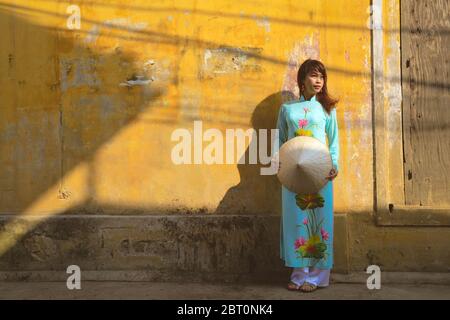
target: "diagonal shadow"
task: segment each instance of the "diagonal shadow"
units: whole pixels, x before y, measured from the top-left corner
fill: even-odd
[[[216,42],[187,36],[181,36],[174,34],[145,30],[131,30],[122,26],[114,24],[105,24],[99,21],[93,19],[83,18],[84,23],[90,24],[93,26],[100,26],[110,29],[112,33],[108,36],[122,38],[134,41],[152,42],[177,46],[182,44],[185,46],[189,45],[204,48],[210,48],[223,47]],[[386,76],[381,72],[370,70],[371,71],[350,70],[338,67],[328,66],[327,69],[329,73],[334,73],[341,74],[346,76],[359,77],[368,79],[372,77],[385,79],[386,81],[400,83],[402,80],[401,76]],[[68,18],[64,14],[41,9],[32,8],[20,5],[0,2],[0,8],[14,10],[22,11],[26,13],[37,13],[46,16],[64,19]],[[273,56],[265,55],[249,51],[245,52],[246,56],[275,64],[286,65],[286,61]],[[436,89],[443,91],[450,89],[450,84],[446,82],[429,81],[420,79],[416,84],[424,87]],[[434,36],[443,37],[450,35],[449,29],[433,30],[421,30],[420,32],[430,33]],[[331,26],[325,24],[321,26],[315,25],[317,28],[322,27],[333,28],[337,30],[349,27],[343,24]],[[225,49],[234,54],[238,54],[242,53],[242,49],[229,46],[223,46]],[[117,33],[117,31],[125,31],[132,34],[125,37]],[[416,33],[416,29],[407,30],[402,28],[401,32]],[[309,24],[305,22],[308,26],[314,26],[314,22]],[[368,34],[371,31],[367,29]]]
[[[292,26],[307,27],[311,27],[319,29],[334,29],[356,31],[364,31],[368,30],[368,27],[362,27],[359,25],[347,25],[332,23],[323,23],[314,21],[313,16],[315,12],[309,11],[308,13],[311,18],[310,20],[306,20],[283,18],[267,15],[249,14],[241,12],[239,14],[221,11],[208,10],[196,8],[187,8],[165,7],[161,6],[153,7],[131,4],[126,5],[126,9],[130,10],[142,12],[142,11],[176,13],[183,13],[181,14],[192,13],[198,15],[202,15],[209,16],[213,19],[218,16],[232,19],[249,20],[253,21],[256,19],[269,21],[275,23],[284,24]],[[438,33],[442,35],[450,35],[450,29],[444,28],[438,30],[434,29],[427,29],[426,26],[408,29],[402,28],[401,30],[393,28],[384,30],[385,33],[412,32],[421,32],[433,34]],[[124,7],[116,4],[103,1],[83,1],[83,5],[110,8]],[[56,0],[38,0],[41,2],[56,2],[60,3],[62,1]],[[257,2],[250,2],[256,6],[261,4]],[[291,8],[287,7],[285,11],[291,11]],[[367,18],[372,15],[367,11]],[[64,1],[68,4],[72,3],[69,1]],[[352,6],[351,2],[347,5]],[[369,9],[369,0],[367,9]],[[245,4],[249,4],[248,0]]]
[[[90,162],[98,149],[110,140],[137,117],[144,109],[151,107],[166,90],[167,83],[155,81],[146,85],[119,85],[131,83],[126,81],[148,80],[152,75],[152,70],[144,71],[137,57],[118,48],[111,53],[101,53],[78,41],[69,33],[55,32],[30,22],[19,15],[0,10],[0,29],[3,35],[0,39],[2,60],[8,62],[1,65],[1,80],[5,85],[0,88],[2,99],[1,107],[2,115],[0,122],[0,143],[3,167],[1,177],[3,192],[2,202],[5,213],[22,212],[51,186],[61,181],[76,166],[82,162]],[[59,198],[67,197],[61,184]]]

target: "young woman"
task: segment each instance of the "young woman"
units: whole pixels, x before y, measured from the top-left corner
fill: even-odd
[[[338,174],[339,149],[338,126],[335,105],[338,100],[333,99],[329,96],[327,88],[327,73],[324,65],[318,60],[308,59],[300,66],[297,77],[298,85],[300,89],[300,99],[284,103],[279,111],[277,125],[279,132],[279,146],[297,135],[307,135],[316,138],[325,144],[327,138],[333,166],[329,174],[327,183],[317,194],[309,195],[297,195],[282,186],[282,216],[280,228],[281,233],[280,246],[280,258],[284,260],[286,266],[293,268],[288,286],[288,290],[300,290],[304,292],[311,292],[320,287],[325,287],[329,285],[330,272],[333,265],[333,190],[332,181]],[[283,163],[279,163],[280,168]]]

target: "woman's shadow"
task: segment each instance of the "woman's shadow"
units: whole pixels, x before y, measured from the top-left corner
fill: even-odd
[[[257,164],[249,164],[249,154],[253,147],[259,155],[260,146],[257,139],[253,139],[240,160],[245,163],[241,164],[238,162],[237,167],[239,171],[240,183],[228,190],[216,209],[214,213],[219,214],[269,215],[280,212],[281,200],[281,196],[280,185],[275,174],[269,175],[261,175],[261,168],[270,166],[270,164],[262,165],[258,159]],[[251,122],[253,129],[258,133],[260,129],[266,129],[268,133],[267,146],[268,154],[272,149],[271,142],[272,140],[270,128],[275,130],[279,109],[284,102],[295,100],[296,96],[291,91],[280,91],[267,97],[257,105],[252,115]],[[257,146],[250,146],[256,142]]]

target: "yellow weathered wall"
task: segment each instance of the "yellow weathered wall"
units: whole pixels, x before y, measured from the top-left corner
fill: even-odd
[[[220,1],[144,1],[77,1],[81,9],[81,30],[68,30],[66,26],[68,1],[5,1],[1,3],[1,27],[3,35],[1,54],[2,107],[5,112],[1,123],[4,173],[1,211],[7,213],[56,213],[78,206],[88,206],[85,201],[92,199],[96,204],[113,209],[142,208],[151,213],[159,213],[176,208],[215,210],[222,199],[225,213],[243,212],[253,214],[273,213],[279,211],[278,185],[275,177],[260,176],[256,165],[173,165],[170,158],[172,147],[177,143],[170,140],[173,130],[181,127],[193,130],[193,119],[203,120],[203,129],[218,128],[224,133],[226,128],[273,128],[281,90],[296,90],[295,79],[299,64],[308,57],[319,59],[329,68],[329,91],[341,100],[338,106],[341,150],[341,173],[335,181],[335,211],[371,209],[372,203],[372,163],[370,95],[370,33],[367,23],[369,1],[279,1],[267,3]],[[131,88],[119,86],[134,74],[155,78],[151,84]],[[239,59],[233,67],[232,57]],[[246,50],[243,56],[236,50]],[[154,65],[145,63],[153,59]]]

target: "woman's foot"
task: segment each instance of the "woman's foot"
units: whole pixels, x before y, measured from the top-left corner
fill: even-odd
[[[300,287],[301,291],[306,292],[312,292],[316,290],[317,290],[318,287],[315,285],[308,282],[304,282],[304,284]]]
[[[301,286],[298,285],[291,281],[291,282],[288,283],[287,288],[287,289],[292,291],[296,291],[300,290]]]

